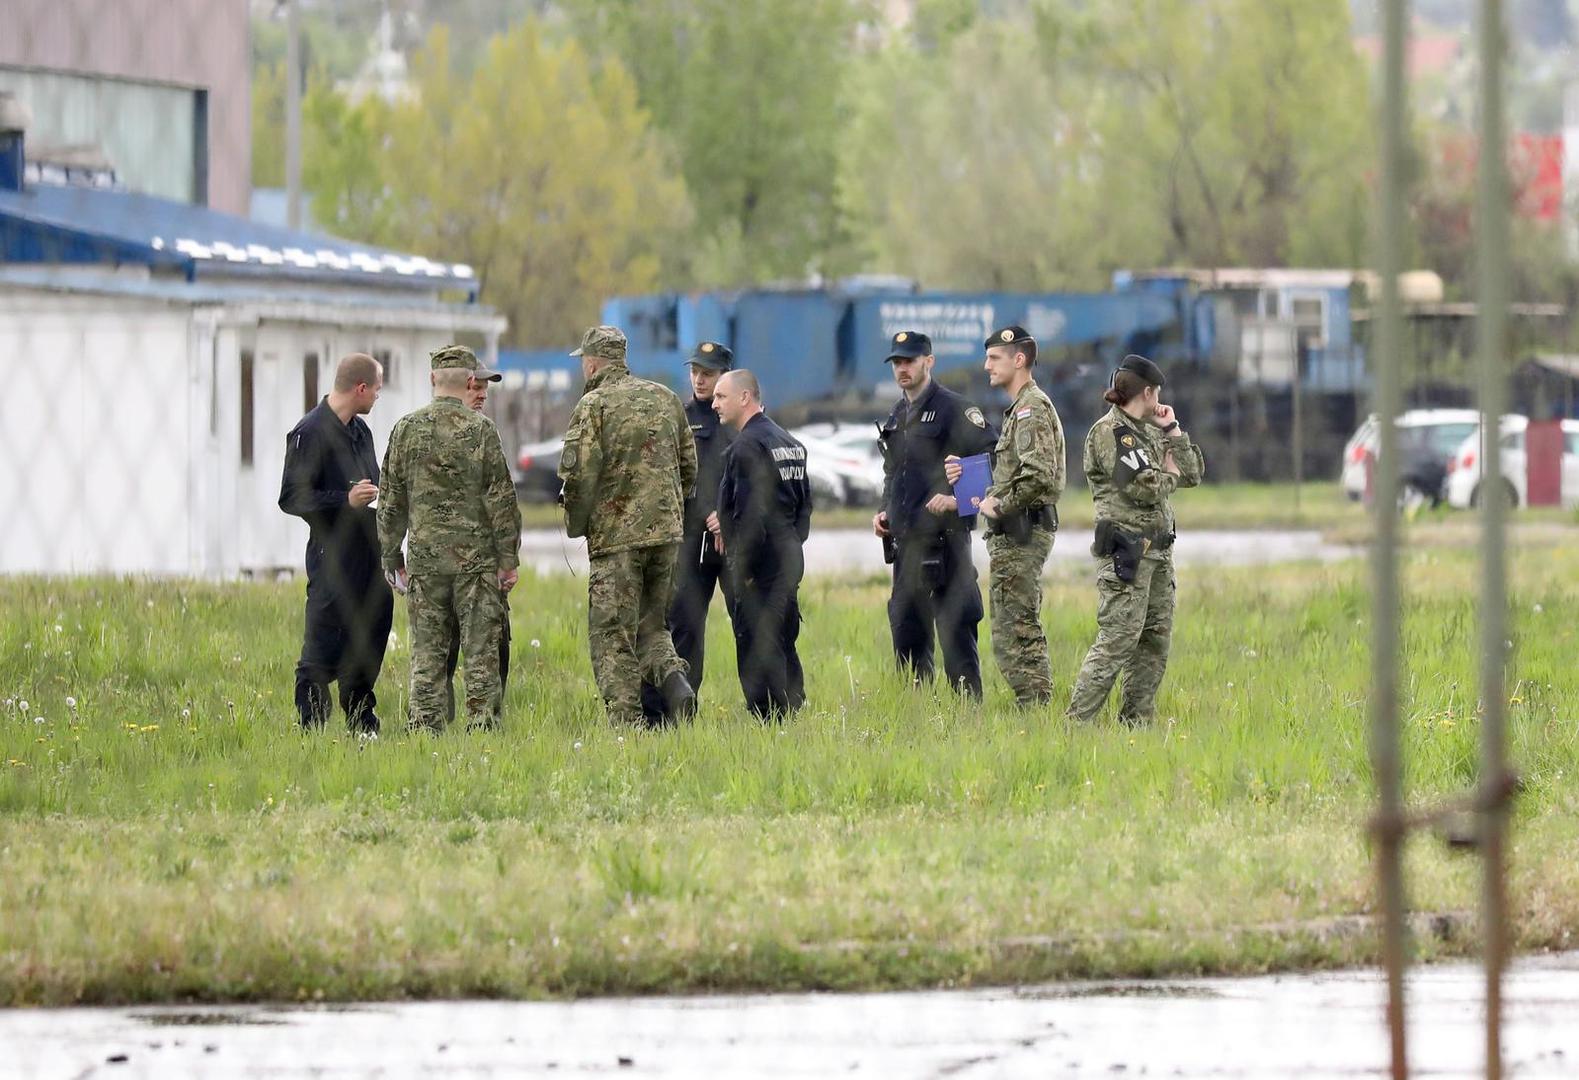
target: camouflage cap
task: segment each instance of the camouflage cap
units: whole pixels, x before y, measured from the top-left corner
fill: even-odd
[[[582,339],[580,346],[569,354],[573,357],[586,355],[613,360],[625,359],[627,347],[627,338],[617,326],[601,325],[588,329]]]
[[[468,369],[473,377],[481,381],[501,381],[502,374],[484,367],[470,348],[459,345],[450,345],[430,353],[431,370],[454,369]]]

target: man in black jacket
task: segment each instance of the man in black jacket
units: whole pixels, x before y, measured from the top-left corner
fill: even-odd
[[[383,367],[371,357],[361,353],[345,356],[338,364],[332,392],[288,434],[279,505],[284,512],[306,519],[311,529],[306,549],[307,590],[304,641],[296,671],[295,702],[303,728],[324,727],[333,709],[328,683],[339,681],[341,704],[352,732],[375,735],[380,727],[374,691],[392,624],[393,597],[381,571],[374,502],[378,495],[379,467],[371,431],[361,417],[370,412],[383,385]]]
[[[687,680],[699,699],[705,664],[706,619],[716,586],[722,586],[726,609],[730,608],[732,591],[729,577],[723,573],[724,559],[713,543],[705,520],[716,509],[724,456],[734,437],[733,429],[721,423],[713,407],[713,392],[720,377],[734,366],[731,349],[717,341],[701,341],[687,358],[693,395],[684,405],[697,453],[698,471],[694,492],[685,500],[683,533],[675,573],[674,595],[666,617],[676,652],[688,665]],[[652,727],[671,721],[659,689],[645,682],[641,690],[644,719]]]
[[[805,570],[802,546],[809,534],[812,499],[806,472],[806,449],[763,413],[759,383],[750,371],[737,369],[722,375],[714,391],[714,407],[722,421],[738,433],[724,458],[716,511],[706,519],[725,561],[732,588],[731,618],[736,642],[738,672],[747,706],[762,719],[778,718],[799,708],[805,701],[803,673],[796,646],[800,623],[798,588]]]
[[[984,611],[969,539],[975,516],[961,516],[943,469],[945,456],[967,457],[992,451],[997,437],[979,408],[931,378],[935,359],[930,337],[915,330],[895,333],[887,359],[903,395],[879,431],[886,465],[883,507],[873,518],[874,533],[885,540],[885,553],[893,555],[893,584],[888,613],[896,661],[918,682],[933,678],[934,627],[942,652],[945,671],[952,689],[979,698],[982,692],[977,633]]]

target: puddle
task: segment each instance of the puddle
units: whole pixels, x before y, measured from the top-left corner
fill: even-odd
[[[82,1077],[468,1076],[815,1077],[846,1075],[891,1078],[1065,1076],[1272,1077],[1318,1080],[1387,1075],[1383,980],[1374,970],[1234,979],[1129,980],[966,991],[635,998],[556,1002],[441,1002],[327,1006],[0,1010],[0,1058],[5,1076]],[[1507,1075],[1539,1080],[1579,1076],[1579,953],[1519,960],[1507,980],[1504,1038]],[[1475,964],[1415,968],[1410,977],[1406,1005],[1412,1074],[1466,1079],[1482,1075],[1482,974]],[[149,1040],[148,1024],[227,1028],[188,1039]]]

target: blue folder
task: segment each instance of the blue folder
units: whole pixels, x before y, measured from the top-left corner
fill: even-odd
[[[958,503],[958,512],[960,516],[974,516],[978,510],[972,499],[979,500],[985,497],[991,482],[991,460],[989,454],[984,453],[960,459],[962,474],[953,487],[954,493]]]

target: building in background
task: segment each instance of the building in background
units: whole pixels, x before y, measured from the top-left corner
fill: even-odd
[[[287,431],[330,389],[336,360],[350,351],[370,352],[386,366],[385,391],[369,421],[381,451],[393,422],[430,399],[428,351],[458,340],[492,361],[506,321],[475,302],[480,284],[469,267],[269,226],[181,201],[99,187],[27,182],[26,139],[0,129],[0,361],[8,390],[0,400],[0,495],[6,522],[0,533],[0,573],[151,574],[224,578],[270,575],[299,569],[307,528],[276,507]],[[17,111],[0,107],[0,119],[17,120]]]
[[[72,168],[136,192],[239,214],[248,213],[251,142],[251,58],[247,0],[4,0],[0,24],[0,91],[11,91],[31,111],[30,156],[34,181],[62,180]]]

